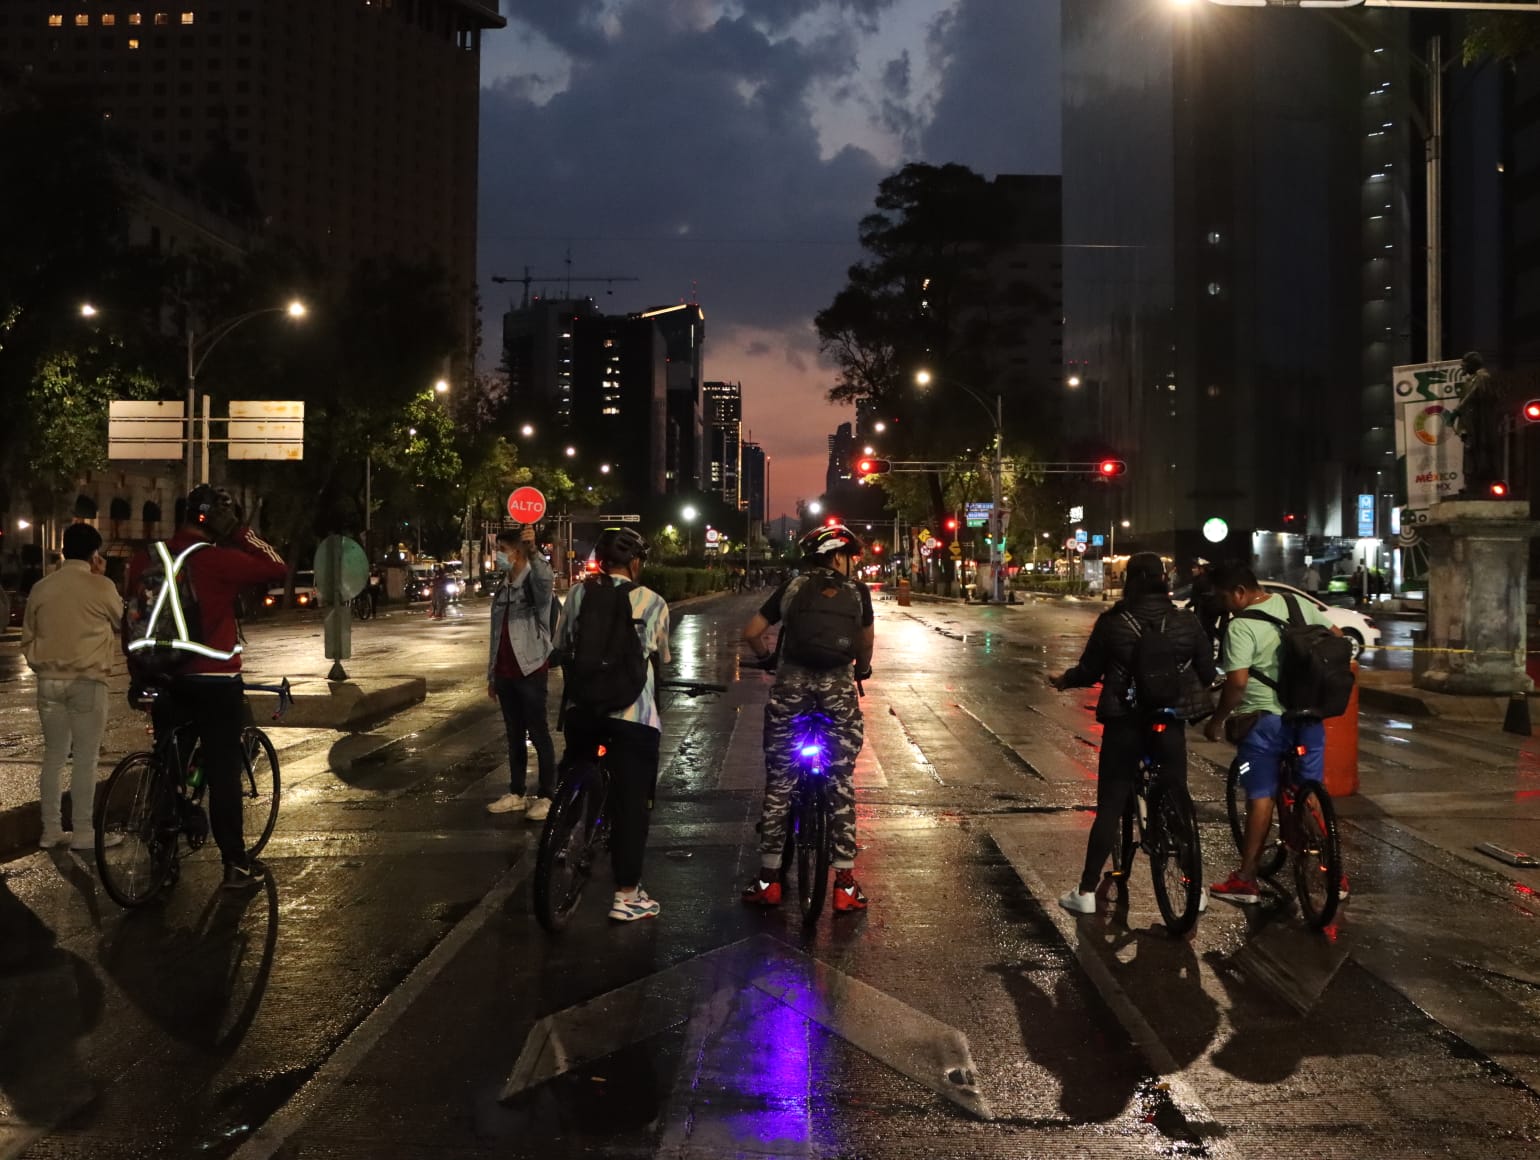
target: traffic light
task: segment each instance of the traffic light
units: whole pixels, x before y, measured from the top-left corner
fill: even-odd
[[[867,457],[860,459],[857,463],[857,472],[863,479],[872,475],[884,474],[891,471],[891,464],[888,459]]]
[[[949,517],[944,521],[944,526],[947,531],[955,531],[958,526],[957,518]]]
[[[1540,399],[1533,399],[1526,402],[1523,407],[1522,412],[1523,417],[1526,421],[1531,423],[1540,422]]]
[[[872,549],[874,555],[881,555],[884,550],[883,544],[879,542],[873,544]]]
[[[1123,475],[1128,468],[1124,461],[1116,459],[1105,459],[1098,464],[1098,473],[1103,478],[1111,478]]]
[[[1510,490],[1506,482],[1500,481],[1494,481],[1489,486],[1489,493],[1492,498],[1497,499],[1507,498]]]

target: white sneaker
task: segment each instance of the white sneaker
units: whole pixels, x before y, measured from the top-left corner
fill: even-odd
[[[516,812],[523,812],[527,807],[528,799],[523,795],[508,793],[488,804],[486,808],[488,813],[497,814]]]
[[[526,814],[527,820],[534,822],[546,820],[551,806],[550,799],[542,797],[531,798]]]
[[[1206,912],[1208,908],[1209,898],[1209,888],[1205,885],[1201,890],[1198,906],[1198,912],[1201,914]]]
[[[660,912],[660,905],[649,897],[645,891],[639,888],[635,897],[628,900],[618,893],[615,895],[609,915],[611,920],[627,922],[656,917]]]
[[[51,831],[45,829],[38,844],[40,849],[47,849],[71,843],[73,835],[70,831],[55,830]]]
[[[95,839],[93,835],[80,842],[70,841],[70,850],[78,852],[93,852],[95,848]],[[102,848],[112,848],[122,843],[124,839],[123,834],[116,832],[111,832],[103,835]]]
[[[1085,915],[1094,915],[1096,911],[1096,896],[1094,892],[1081,892],[1077,886],[1068,891],[1058,899],[1058,904],[1069,912]]]

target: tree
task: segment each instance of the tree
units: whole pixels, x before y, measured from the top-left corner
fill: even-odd
[[[1486,13],[1471,17],[1462,49],[1463,62],[1469,66],[1489,58],[1516,67],[1518,61],[1540,51],[1540,19],[1531,13],[1519,14]]]

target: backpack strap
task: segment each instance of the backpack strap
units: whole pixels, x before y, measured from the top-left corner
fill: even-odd
[[[1281,632],[1289,627],[1304,622],[1293,596],[1287,593],[1281,593],[1290,608],[1290,619],[1286,621],[1265,612],[1249,608],[1239,613],[1234,614],[1234,619],[1246,619],[1262,621],[1276,626]],[[1249,667],[1248,672],[1249,677],[1256,679],[1275,692],[1279,692],[1280,684],[1254,667]]]

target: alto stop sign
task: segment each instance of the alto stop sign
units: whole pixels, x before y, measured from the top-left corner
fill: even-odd
[[[508,498],[507,507],[510,518],[520,523],[531,524],[539,521],[546,511],[546,501],[542,492],[532,486],[524,486],[515,490]]]

